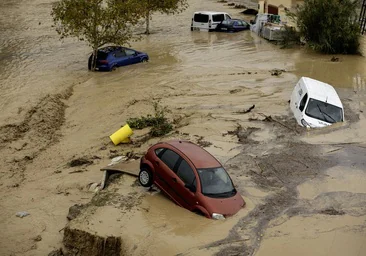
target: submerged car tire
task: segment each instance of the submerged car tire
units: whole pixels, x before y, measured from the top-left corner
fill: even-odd
[[[147,58],[142,58],[141,62],[144,62],[142,63],[147,62],[148,62]]]
[[[139,183],[144,187],[151,187],[153,183],[153,177],[152,172],[148,169],[144,167],[140,169],[139,176]]]
[[[92,62],[92,56],[90,56],[88,60],[88,70],[91,70]]]
[[[116,65],[115,65],[111,67],[110,71],[115,71],[117,69]]]

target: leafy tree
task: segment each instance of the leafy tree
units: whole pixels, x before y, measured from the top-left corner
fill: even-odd
[[[333,54],[337,53],[348,54],[358,53],[359,45],[360,28],[357,22],[357,13],[358,1],[350,0],[305,0],[303,4],[298,7],[296,12],[297,24],[300,34],[311,47],[316,50],[325,53]]]
[[[75,37],[82,41],[86,41],[93,50],[92,70],[95,69],[97,49],[106,44],[117,44],[121,45],[126,44],[133,39],[133,26],[138,22],[141,17],[140,12],[140,5],[138,1],[134,0],[60,0],[53,5],[51,14],[53,18],[56,30],[61,39],[68,37]]]
[[[150,24],[151,16],[153,12],[159,12],[167,14],[174,14],[179,13],[185,10],[188,6],[187,0],[135,0],[140,3],[141,7],[141,9],[143,12],[146,24],[146,29],[145,34],[150,34]]]

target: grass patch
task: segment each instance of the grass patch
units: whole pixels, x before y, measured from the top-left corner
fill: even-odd
[[[159,137],[164,135],[167,134],[173,130],[173,126],[165,116],[165,114],[167,111],[166,107],[162,107],[159,103],[160,102],[153,102],[154,111],[154,115],[150,114],[146,116],[142,116],[138,118],[130,118],[126,121],[128,125],[132,128],[137,129],[141,129],[149,127],[151,127],[150,131],[149,133],[151,137]]]

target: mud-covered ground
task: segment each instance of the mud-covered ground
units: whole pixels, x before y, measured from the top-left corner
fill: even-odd
[[[91,73],[86,70],[86,63],[90,50],[84,44],[71,39],[61,42],[51,27],[50,10],[52,1],[44,0],[21,1],[8,0],[0,2],[0,57],[5,61],[0,68],[1,109],[0,118],[0,194],[1,215],[0,255],[45,255],[62,246],[62,240],[80,242],[74,235],[101,243],[98,237],[114,236],[112,248],[119,248],[128,255],[310,255],[363,255],[366,251],[365,211],[366,177],[365,155],[366,151],[365,113],[366,87],[366,62],[363,56],[339,56],[340,62],[330,62],[331,56],[317,55],[305,49],[282,49],[259,38],[247,31],[231,34],[190,32],[189,27],[192,13],[197,10],[226,10],[235,17],[251,18],[240,14],[240,10],[215,1],[190,1],[189,10],[174,17],[155,15],[152,21],[152,34],[131,46],[149,53],[151,62],[122,68],[113,73]],[[135,178],[127,175],[118,176],[106,189],[96,194],[90,191],[90,185],[102,179],[101,168],[109,164],[113,157],[124,155],[134,159],[142,155],[151,144],[171,138],[188,139],[203,146],[223,163],[247,204],[238,214],[224,221],[212,221],[179,208],[158,191],[147,191],[137,184]],[[345,106],[346,123],[319,130],[305,130],[297,126],[289,111],[288,100],[294,85],[300,76],[307,76],[327,82],[335,86]],[[108,137],[130,118],[153,113],[153,104],[158,101],[167,108],[167,116],[174,126],[174,131],[165,137],[146,140],[147,129],[134,131],[133,144],[114,146]],[[69,208],[76,204],[83,205],[78,216],[68,221]],[[21,210],[31,214],[21,219],[14,215]],[[285,70],[277,76],[272,74],[273,69]],[[250,113],[243,113],[254,105]]]

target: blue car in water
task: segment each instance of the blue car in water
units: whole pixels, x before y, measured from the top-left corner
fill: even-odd
[[[250,29],[250,24],[243,20],[237,19],[227,19],[229,20],[224,20],[219,24],[217,26],[215,30],[219,32],[237,32]]]
[[[146,62],[149,60],[149,56],[146,53],[137,51],[132,49],[120,46],[108,46],[98,50],[95,69],[99,71],[110,71],[114,70],[118,67],[123,66],[134,64],[142,62]],[[93,53],[89,58],[88,65],[88,69],[90,70],[92,69],[92,65]]]

